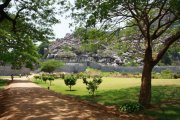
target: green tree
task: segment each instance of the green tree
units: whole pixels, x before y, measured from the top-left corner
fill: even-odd
[[[175,63],[175,62],[179,62],[180,60],[180,52],[179,54],[180,49],[179,42],[178,41],[174,43],[171,48],[169,48],[167,52],[166,52],[161,60],[162,63],[166,65],[171,65]]]
[[[72,86],[76,84],[77,78],[73,75],[67,75],[64,77],[64,81],[67,87],[68,86],[70,88],[70,92],[72,90],[72,88],[71,90]]]
[[[172,60],[171,60],[169,52],[166,52],[162,58],[161,61],[164,65],[171,65],[172,64]]]
[[[48,81],[49,79],[50,85],[51,87],[52,80],[53,82],[55,78],[53,76],[49,76]]]
[[[3,64],[7,63],[13,65],[13,68],[21,68],[22,66],[26,66],[32,68],[34,63],[37,63],[38,58],[37,49],[34,45],[35,42],[40,41],[46,41],[53,38],[54,36],[53,32],[52,31],[52,25],[60,21],[54,16],[58,13],[62,13],[55,9],[58,5],[59,4],[63,5],[62,4],[64,3],[60,1],[50,0],[37,1],[31,0],[0,0],[0,47],[1,45],[0,52],[1,57],[0,59],[0,63]]]
[[[8,21],[3,21],[1,25],[0,23],[0,59],[0,63],[4,65],[4,64],[9,63],[7,64],[12,64],[12,68],[18,69],[22,67],[23,66],[25,66],[29,68],[33,69],[33,64],[38,63],[38,60],[39,56],[37,52],[37,49],[33,42],[31,37],[23,34],[22,32],[18,32],[15,34],[10,31],[10,26]],[[21,25],[24,25],[24,28],[26,25],[28,25],[22,22]],[[24,32],[25,33],[26,29]]]
[[[56,60],[48,60],[46,61],[41,63],[41,71],[48,72],[48,73],[52,73],[55,69],[63,66],[65,64],[63,62]]]
[[[59,11],[56,9],[54,8],[61,4],[62,6],[64,2],[60,0],[61,1],[51,0],[36,1],[32,0],[25,0],[21,1],[17,0],[0,0],[0,22],[7,20],[11,22],[13,31],[16,31],[16,27],[18,29],[16,25],[17,25],[17,21],[20,19],[27,23],[27,22],[32,24],[32,27],[35,27],[36,29],[40,29],[48,31],[51,30],[51,27],[53,24],[58,22],[58,19],[55,18],[55,16]],[[45,34],[44,36],[46,36]]]
[[[48,48],[49,44],[49,42],[45,41],[46,42],[42,42],[38,47],[38,52],[42,57],[43,58],[47,57],[47,53],[45,53],[45,48]]]
[[[97,1],[81,0],[77,0],[74,7],[71,9],[76,11],[71,15],[75,18],[76,22],[80,22],[80,24],[86,27],[97,27],[101,24],[102,28],[111,31],[118,31],[124,28],[129,27],[137,26],[139,32],[142,37],[143,47],[144,47],[143,51],[144,51],[143,55],[144,61],[143,59],[144,64],[141,81],[141,86],[139,98],[139,103],[144,106],[149,106],[151,101],[151,73],[154,66],[160,61],[162,57],[171,45],[180,38],[180,32],[179,25],[180,15],[179,17],[180,9],[179,10],[180,0],[112,0],[100,1],[102,0]],[[155,50],[155,45],[159,45],[158,49]],[[124,25],[120,24],[120,23],[124,22]],[[84,23],[85,20],[85,24]]]

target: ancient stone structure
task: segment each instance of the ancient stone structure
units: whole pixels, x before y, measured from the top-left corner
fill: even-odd
[[[18,70],[12,69],[11,70],[11,66],[7,65],[8,66],[0,66],[0,76],[10,76],[11,74],[16,75],[21,75],[19,74],[24,75],[29,75],[30,73],[30,69],[28,68],[24,68],[24,67]]]
[[[66,63],[64,67],[57,69],[56,68],[56,72],[63,72],[76,73],[85,71],[87,67],[93,68],[96,69],[103,71],[110,72],[119,72],[134,73],[138,73],[142,72],[142,66],[138,67],[128,67],[118,66],[106,65],[94,62],[89,62],[85,63]],[[165,70],[167,69],[172,71],[173,72],[178,72],[180,71],[180,67],[176,66],[155,66],[153,70],[155,72],[162,72],[160,71]]]

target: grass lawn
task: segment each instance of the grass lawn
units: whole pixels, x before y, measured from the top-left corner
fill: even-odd
[[[104,76],[103,81],[100,85],[98,89],[98,92],[100,92],[112,90],[118,90],[124,88],[136,87],[140,86],[140,78],[119,78],[105,77]],[[60,79],[57,79],[53,81],[51,86],[50,86],[52,91],[53,90],[57,92],[60,92],[64,94],[76,95],[81,96],[88,95],[88,90],[87,92],[86,86],[81,79],[78,79],[76,85],[72,87],[72,90],[74,91],[69,91],[69,88],[64,84],[64,80]],[[155,86],[160,86],[173,85],[180,86],[180,79],[153,79],[152,81],[152,85]],[[39,84],[44,87],[47,88],[49,84],[49,82],[45,83],[38,80],[34,80],[35,83]]]
[[[0,78],[0,90],[2,90],[7,83],[8,81]]]
[[[11,76],[0,76],[0,79],[11,79]],[[14,78],[19,78],[19,76],[14,76]]]
[[[71,88],[74,91],[69,91],[69,88],[64,84],[64,80],[60,79],[56,80],[52,82],[52,86],[50,88],[51,90],[65,94],[74,95],[82,99],[85,99],[94,102],[100,103],[106,105],[114,105],[117,107],[121,106],[123,103],[132,102],[137,102],[138,100],[140,82],[140,78],[122,78],[104,77],[103,80],[102,84],[99,85],[98,91],[95,98],[91,97],[86,89],[86,85],[84,84],[83,83],[81,79],[77,80],[77,84]],[[180,79],[153,79],[152,82],[153,87],[152,88],[152,103],[156,106],[155,109],[148,110],[142,111],[146,114],[150,115],[155,116],[159,119],[165,120],[163,119],[165,118],[168,120],[178,120],[180,119],[179,114],[180,109],[180,105],[175,103],[171,104],[159,104],[161,103],[169,101],[179,101],[180,99]],[[34,80],[34,82],[46,88],[48,87],[48,80],[46,84],[45,83],[40,81],[41,80]]]

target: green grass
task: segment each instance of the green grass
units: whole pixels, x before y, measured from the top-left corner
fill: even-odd
[[[119,78],[105,77],[104,76],[103,81],[100,85],[98,89],[98,92],[113,90],[118,90],[123,88],[127,88],[140,86],[140,78]],[[78,79],[76,85],[71,88],[75,91],[67,91],[70,89],[64,84],[64,80],[60,79],[56,79],[58,80],[54,80],[52,83],[51,89],[57,91],[55,92],[60,92],[64,94],[78,95],[80,96],[84,95],[88,95],[88,93],[86,89],[86,85],[84,84],[83,83],[81,79]],[[180,86],[180,79],[154,79],[153,78],[152,83],[154,86],[161,85],[175,85]],[[35,83],[39,84],[44,87],[47,88],[49,82],[47,81],[46,85],[42,80],[42,82],[38,80],[36,81],[34,80]]]
[[[102,83],[99,87],[96,96],[94,98],[88,94],[88,92],[86,89],[86,85],[82,83],[82,80],[80,79],[77,80],[77,84],[71,88],[75,91],[69,91],[69,88],[64,84],[64,80],[60,79],[53,81],[52,86],[50,86],[50,89],[59,93],[71,95],[94,102],[100,103],[106,105],[115,105],[116,107],[120,107],[123,103],[132,102],[138,102],[139,91],[140,87],[140,79],[138,78],[122,78],[104,77]],[[152,88],[152,103],[156,106],[161,104],[159,103],[166,101],[173,100],[177,101],[180,100],[180,79],[153,79],[152,82],[153,87]],[[178,111],[180,111],[180,106],[179,104],[175,105],[176,104],[169,105],[163,104],[160,106],[158,106],[162,109],[145,110],[144,113],[149,115],[156,116],[158,119],[163,120],[165,115],[167,120],[179,120]],[[46,88],[48,87],[48,80],[46,84],[45,83],[38,80],[34,80],[34,82]]]
[[[11,76],[0,76],[0,79],[11,79]],[[14,78],[19,78],[19,76],[14,76]]]
[[[7,83],[7,80],[1,79],[0,80],[0,90],[2,90]]]
[[[180,114],[179,116],[180,109],[180,105],[164,105],[160,108],[162,109],[156,110],[147,110],[143,113],[151,116],[157,116],[155,117],[159,120],[180,120]]]

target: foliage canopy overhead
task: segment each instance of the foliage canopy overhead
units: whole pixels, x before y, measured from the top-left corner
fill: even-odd
[[[142,81],[139,99],[140,104],[146,107],[150,105],[151,99],[151,73],[154,66],[161,60],[163,56],[171,45],[176,41],[180,39],[180,10],[179,8],[180,4],[180,0],[90,0],[75,0],[75,6],[71,7],[72,11],[72,16],[79,25],[87,27],[96,27],[104,29],[108,31],[113,31],[114,33],[118,32],[123,29],[130,27],[134,27],[139,29],[136,30],[140,37],[139,39],[142,40],[142,44],[138,43],[139,46],[143,46],[143,63],[144,63],[141,81]],[[135,42],[133,40],[133,45]],[[154,46],[159,46],[157,47]]]
[[[34,42],[42,41],[46,41],[53,38],[54,36],[53,32],[52,31],[52,25],[59,22],[59,21],[56,17],[57,14],[61,14],[60,10],[56,9],[56,7],[63,4],[63,1],[49,0],[38,1],[34,0],[0,0],[0,47],[1,45],[0,52],[1,57],[0,59],[0,63],[3,64],[7,63],[12,64],[13,68],[20,68],[25,65],[29,66],[27,67],[32,67],[32,64],[38,62],[38,55],[37,50],[34,44]]]

